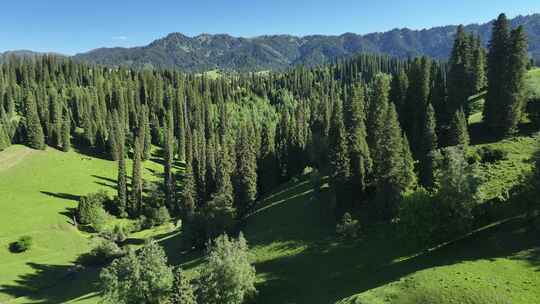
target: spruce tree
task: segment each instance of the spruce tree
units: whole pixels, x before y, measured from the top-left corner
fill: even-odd
[[[365,99],[362,85],[357,85],[352,88],[349,100],[347,104],[347,111],[349,119],[348,134],[348,145],[349,149],[351,185],[354,193],[354,197],[358,200],[363,199],[364,194],[367,184],[367,178],[371,172],[372,163],[366,138],[367,134],[365,123]]]
[[[399,123],[397,113],[394,104],[390,104],[388,108],[385,120],[386,124],[383,135],[382,157],[379,166],[379,178],[376,184],[376,204],[375,209],[379,217],[386,219],[390,219],[394,217],[397,211],[397,202],[399,202],[401,193],[411,187],[415,181],[414,170],[414,162],[408,145],[408,141],[402,133]]]
[[[437,144],[436,123],[435,112],[431,104],[429,104],[426,111],[426,119],[424,125],[422,141],[420,167],[420,181],[423,186],[430,188],[433,186],[434,179],[433,172],[434,168],[433,163],[434,162],[433,155],[434,152],[437,148],[438,142]]]
[[[463,110],[459,109],[460,110],[456,111],[452,120],[449,131],[449,143],[448,141],[449,146],[454,146],[459,145],[468,146],[469,142],[468,124],[464,114]]]
[[[62,151],[67,152],[71,149],[71,123],[70,119],[69,114],[66,110],[64,113],[64,117],[62,125],[62,141],[61,139],[62,145]]]
[[[141,113],[141,118],[140,118],[143,137],[143,147],[142,160],[146,160],[150,159],[151,153],[152,143],[152,139],[151,130],[149,122],[149,115],[148,110],[146,105],[143,105]]]
[[[126,172],[125,149],[125,131],[123,126],[121,123],[121,119],[115,109],[113,114],[114,124],[114,130],[116,141],[116,146],[118,161],[117,193],[118,205],[118,211],[120,216],[125,217],[126,215],[127,199],[127,181]]]
[[[448,100],[449,110],[452,114],[456,109],[461,108],[465,109],[465,114],[468,115],[469,111],[467,101],[468,97],[473,93],[470,75],[472,56],[469,36],[464,32],[464,28],[461,24],[457,29],[456,37],[454,43],[449,61],[448,86]]]
[[[182,188],[180,200],[181,202],[181,212],[184,218],[188,219],[192,218],[196,211],[198,198],[196,189],[195,180],[192,171],[192,166],[190,163],[186,163],[186,166],[182,181]]]
[[[44,134],[40,120],[39,115],[38,117],[37,107],[33,93],[28,92],[25,98],[25,107],[24,112],[25,118],[26,144],[30,147],[34,149],[38,149],[42,150],[45,149],[45,143]]]
[[[235,183],[236,207],[240,214],[245,214],[255,201],[257,194],[257,172],[256,153],[254,150],[253,135],[252,133],[246,124],[240,128],[238,138],[236,153],[236,164],[237,162],[236,173],[234,179]]]
[[[389,79],[387,75],[380,74],[375,77],[371,91],[370,105],[368,115],[368,137],[367,137],[370,150],[370,154],[373,161],[375,176],[377,179],[379,169],[378,168],[382,160],[382,149],[384,136],[383,135],[386,124],[386,118],[388,106]]]
[[[526,97],[525,75],[527,70],[528,52],[527,38],[524,27],[520,26],[510,33],[508,65],[507,67],[506,88],[507,91],[505,96],[507,99],[501,109],[502,119],[502,125],[501,134],[506,136],[515,134],[518,130],[518,124],[521,118],[523,108],[525,107]]]
[[[143,192],[142,169],[143,140],[144,136],[143,131],[140,126],[136,133],[134,140],[133,158],[132,169],[131,191],[131,195],[130,208],[129,213],[133,216],[137,216],[142,209]]]
[[[505,14],[501,14],[493,24],[492,32],[492,36],[489,44],[487,81],[488,89],[485,101],[483,113],[483,118],[488,127],[494,130],[499,130],[502,122],[502,118],[501,114],[504,108],[507,84],[507,80],[509,37],[509,25]]]
[[[278,181],[278,170],[275,146],[275,142],[274,125],[269,122],[263,124],[262,128],[260,156],[257,167],[258,185],[259,187],[258,192],[261,194],[266,194],[275,188]]]
[[[164,136],[164,144],[163,148],[164,154],[164,174],[165,196],[165,201],[170,211],[174,212],[175,205],[174,202],[175,184],[173,171],[174,151],[174,131],[172,110],[169,110],[167,113],[165,125]]]
[[[330,180],[330,184],[336,197],[337,203],[337,212],[338,216],[348,208],[351,204],[351,197],[348,184],[350,180],[351,166],[351,162],[349,156],[348,141],[347,134],[344,123],[343,112],[340,100],[335,100],[334,105],[329,136],[330,141],[329,146],[330,150],[329,154],[330,166],[329,164]]]

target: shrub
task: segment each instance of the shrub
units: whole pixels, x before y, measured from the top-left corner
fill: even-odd
[[[319,193],[321,190],[323,183],[322,175],[320,173],[317,169],[313,169],[310,173],[310,180],[313,186],[316,193]]]
[[[400,205],[399,216],[399,224],[404,235],[408,239],[412,239],[424,245],[433,244],[449,240],[471,230],[474,220],[473,211],[478,195],[479,180],[475,174],[474,167],[470,166],[465,160],[463,151],[454,147],[442,150],[443,159],[441,168],[437,170],[436,177],[437,186],[434,193],[429,193],[425,190],[420,188],[413,192],[404,194]]]
[[[100,216],[103,216],[103,205],[110,199],[107,193],[103,189],[101,191],[84,196],[80,199],[77,210],[77,217],[80,224],[87,225],[91,225],[101,220]]]
[[[219,304],[223,303],[234,304],[241,304],[248,298],[255,295],[257,291],[255,287],[256,275],[255,269],[251,264],[249,256],[248,245],[241,232],[238,239],[230,238],[225,234],[221,235],[212,242],[208,244],[208,254],[206,260],[206,265],[202,268],[201,275],[199,279],[198,298],[200,303],[211,304]]]
[[[77,262],[80,264],[87,266],[100,266],[105,265],[109,263],[115,259],[122,256],[124,253],[120,247],[116,243],[106,240],[101,242],[94,248],[89,252],[80,256]]]
[[[105,300],[111,303],[167,303],[173,284],[174,278],[172,269],[167,263],[167,258],[164,251],[156,241],[150,241],[144,245],[138,252],[130,251],[123,257],[116,259],[108,266],[102,270],[100,274],[101,284],[101,291]]]
[[[31,237],[29,236],[22,236],[16,241],[10,244],[10,251],[15,253],[19,253],[24,252],[28,250],[32,247],[33,241]]]
[[[360,234],[360,225],[358,221],[358,220],[352,218],[351,214],[347,212],[343,215],[342,219],[336,226],[336,233],[342,237],[346,239],[353,239],[357,238]]]
[[[534,125],[539,126],[540,126],[540,97],[536,98],[531,98],[527,103],[526,112],[527,110],[528,117]]]
[[[436,213],[434,200],[431,194],[423,188],[420,188],[416,190],[404,193],[400,206],[398,214],[399,224],[401,228],[399,231],[403,234],[402,236],[418,244],[424,244],[429,243],[433,236],[433,233],[438,222],[435,217]]]
[[[123,225],[115,224],[117,225],[114,225],[113,229],[108,230],[104,230],[101,234],[102,237],[110,241],[118,243],[125,241],[129,232],[125,226]]]
[[[506,151],[488,146],[484,146],[477,151],[482,163],[495,163],[499,161],[507,159],[508,154]]]
[[[171,219],[170,215],[166,207],[164,206],[160,206],[162,207],[150,207],[146,209],[145,213],[144,222],[142,223],[142,227],[146,229],[164,224],[170,221]]]

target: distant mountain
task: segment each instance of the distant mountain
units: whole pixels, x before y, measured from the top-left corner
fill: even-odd
[[[12,51],[0,52],[0,62],[1,62],[5,59],[13,56],[17,57],[32,58],[41,56],[46,55],[52,55],[61,57],[65,57],[66,56],[58,53],[47,53],[37,52],[29,50],[14,50]]]
[[[250,38],[233,37],[225,34],[212,35],[202,34],[195,37],[189,37],[179,33],[173,33],[146,46],[130,48],[102,48],[73,56],[77,60],[109,65],[123,65],[135,68],[176,68],[184,71],[197,72],[215,69],[243,71],[280,70],[299,64],[310,66],[330,62],[336,58],[349,56],[358,53],[383,53],[403,58],[425,55],[439,59],[447,59],[451,49],[456,26],[445,26],[422,30],[396,29],[387,32],[362,35],[348,33],[338,36],[315,35],[300,37],[285,35],[273,35]],[[540,63],[540,14],[525,16],[519,16],[511,20],[512,26],[523,25],[529,36],[530,54]],[[466,26],[466,31],[478,33],[486,44],[490,36],[492,22],[482,24],[473,24]]]

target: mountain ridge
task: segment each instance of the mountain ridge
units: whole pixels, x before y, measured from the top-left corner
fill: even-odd
[[[451,49],[456,25],[448,25],[416,30],[405,28],[396,28],[383,32],[375,32],[362,35],[349,32],[338,35],[315,35],[297,36],[285,34],[263,35],[252,37],[237,37],[227,34],[210,34],[204,33],[191,37],[179,32],[174,32],[153,41],[147,45],[128,48],[123,47],[99,48],[72,56],[75,60],[115,66],[120,65],[136,68],[174,68],[189,72],[201,72],[215,69],[241,71],[282,70],[298,65],[310,66],[328,63],[336,59],[360,53],[381,53],[401,58],[405,58],[424,55],[439,59],[447,59]],[[512,26],[523,25],[529,36],[529,52],[531,57],[540,63],[540,13],[524,16],[518,16],[510,20]],[[466,31],[479,34],[486,46],[491,32],[492,21],[485,23],[474,23],[466,26]]]

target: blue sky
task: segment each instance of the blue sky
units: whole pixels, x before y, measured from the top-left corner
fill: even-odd
[[[184,0],[107,0],[8,0],[3,2],[0,9],[0,51],[19,49],[29,49],[37,51],[53,51],[65,54],[73,54],[100,47],[144,45],[171,32],[181,32],[191,36],[203,33],[227,33],[237,36],[250,37],[265,34],[291,34],[295,35],[318,34],[340,34],[345,32],[366,33],[404,27],[419,29],[440,25],[485,22],[496,17],[502,11],[510,17],[522,14],[540,13],[540,0],[468,0],[438,1],[416,0],[211,0],[190,1]]]

